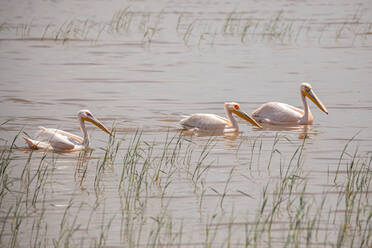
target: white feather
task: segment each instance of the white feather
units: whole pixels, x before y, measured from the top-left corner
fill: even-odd
[[[253,112],[252,117],[257,120],[263,122],[269,122],[271,121],[280,123],[281,122],[292,122],[296,123],[297,122],[301,119],[303,115],[303,111],[302,110],[289,105],[284,103],[276,102],[268,102],[259,107],[258,109]]]
[[[220,130],[225,128],[227,124],[227,120],[221,117],[214,114],[202,114],[198,113],[200,114],[194,114],[181,120],[180,123],[183,127],[187,129],[191,129],[196,128],[201,131]]]

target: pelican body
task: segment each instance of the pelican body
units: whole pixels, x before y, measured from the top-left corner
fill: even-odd
[[[253,112],[252,117],[257,121],[262,123],[266,123],[276,125],[308,125],[312,124],[313,120],[313,116],[311,112],[308,104],[305,97],[308,97],[321,110],[328,115],[328,111],[322,103],[315,94],[312,89],[311,85],[307,83],[302,83],[300,87],[300,91],[303,104],[304,110],[300,109],[284,103],[276,102],[269,102],[264,104],[257,109]]]
[[[201,113],[193,114],[185,118],[180,121],[180,125],[184,128],[190,130],[202,132],[222,133],[229,132],[238,132],[239,130],[238,124],[236,120],[233,116],[233,113],[257,127],[262,128],[255,120],[246,113],[240,109],[240,104],[233,102],[225,102],[224,106],[227,118],[222,117],[214,114],[205,114]]]
[[[83,134],[83,137],[78,136],[58,129],[39,127],[41,129],[37,135],[36,140],[30,139],[26,137],[23,137],[30,149],[36,149],[50,150],[60,152],[69,152],[83,150],[89,148],[90,143],[89,138],[85,125],[85,121],[90,122],[109,134],[111,132],[98,120],[97,120],[89,110],[80,110],[78,114],[79,124],[80,122],[80,128]]]

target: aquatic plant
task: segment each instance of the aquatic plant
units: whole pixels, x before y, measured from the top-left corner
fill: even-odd
[[[38,152],[28,152],[23,159],[14,159],[21,153],[15,145],[18,136],[1,152],[1,209],[0,242],[2,246],[15,247],[26,244],[32,247],[90,246],[101,247],[105,245],[118,244],[130,247],[147,246],[154,247],[171,246],[181,246],[195,239],[202,247],[231,246],[257,247],[262,245],[273,247],[279,242],[287,247],[316,247],[320,244],[337,247],[346,246],[369,247],[372,241],[372,210],[369,203],[372,157],[370,153],[362,153],[357,149],[350,153],[354,138],[347,143],[333,172],[328,170],[328,182],[332,187],[312,195],[310,174],[306,169],[304,156],[307,145],[307,138],[296,142],[277,132],[272,141],[264,141],[261,136],[251,138],[243,137],[235,149],[235,156],[239,162],[227,170],[222,184],[214,184],[212,178],[218,162],[215,153],[217,138],[197,138],[179,133],[168,132],[162,141],[145,141],[142,130],[138,130],[129,137],[120,137],[119,133],[114,132],[107,144],[100,149],[68,155]],[[199,212],[193,221],[186,221],[187,216],[180,217],[175,212],[179,194],[174,191],[180,180],[193,188],[191,200],[195,197],[195,207]],[[68,200],[53,201],[61,193],[58,189],[63,182],[56,181],[59,166],[68,162],[70,170],[68,183],[75,182],[75,187],[70,185]],[[281,140],[294,147],[291,154],[281,152]],[[233,204],[236,197],[250,206],[242,211],[241,207]],[[114,199],[105,195],[114,191],[118,194]],[[263,162],[268,163],[264,168],[254,164]],[[196,226],[202,233],[190,233]],[[24,167],[18,166],[24,162]]]
[[[37,25],[34,19],[27,23],[20,23],[12,24],[4,22],[0,25],[0,32],[10,34],[14,32],[16,37],[27,40],[61,41],[63,45],[66,41],[88,41],[94,44],[124,38],[148,48],[156,38],[167,37],[172,37],[188,47],[195,47],[214,46],[216,42],[232,41],[242,45],[248,45],[253,42],[257,43],[266,42],[284,44],[293,44],[310,41],[328,45],[332,42],[354,45],[358,42],[362,44],[368,40],[372,32],[372,22],[364,17],[361,10],[357,9],[354,15],[345,17],[343,21],[338,22],[320,23],[315,22],[310,19],[300,19],[290,15],[283,10],[279,11],[271,17],[261,19],[247,13],[235,10],[226,13],[225,19],[211,19],[207,17],[182,11],[176,14],[161,10],[156,12],[144,11],[139,11],[130,6],[115,10],[112,15],[107,17],[107,21],[96,21],[92,18],[76,18],[67,20],[62,23],[49,23],[45,25]],[[163,22],[166,17],[175,19],[173,26]]]

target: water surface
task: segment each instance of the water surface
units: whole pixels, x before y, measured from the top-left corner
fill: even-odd
[[[310,243],[315,247],[332,246],[337,240],[345,206],[339,205],[343,182],[332,183],[337,171],[340,175],[337,180],[345,180],[352,155],[356,148],[361,159],[370,157],[372,142],[372,108],[370,79],[372,72],[371,20],[372,6],[368,1],[299,2],[295,1],[234,1],[111,1],[107,2],[93,1],[9,1],[0,3],[0,122],[9,121],[0,128],[4,147],[22,130],[32,136],[40,126],[58,128],[75,133],[80,133],[76,115],[80,109],[88,109],[108,126],[114,126],[117,131],[116,138],[122,142],[113,165],[106,167],[97,186],[97,173],[109,138],[94,127],[89,128],[94,150],[88,159],[82,164],[78,154],[48,154],[48,177],[36,205],[30,207],[24,197],[20,213],[25,217],[15,244],[26,247],[45,234],[44,244],[50,246],[60,240],[78,246],[99,246],[102,232],[106,246],[157,245],[204,246],[209,242],[215,246],[241,245],[245,243],[246,226],[254,227],[266,184],[272,197],[276,195],[276,185],[297,149],[304,143],[298,170],[291,166],[291,171],[301,179],[294,195],[300,195],[304,184],[307,202],[314,202],[307,216],[315,216],[323,198],[327,198],[318,229],[321,234]],[[141,139],[154,146],[154,157],[160,159],[166,142],[181,132],[177,123],[184,115],[200,112],[224,115],[223,105],[224,101],[236,101],[248,113],[267,101],[279,101],[302,108],[299,87],[303,81],[309,82],[330,113],[326,115],[310,103],[315,120],[311,127],[291,128],[269,127],[259,130],[240,120],[240,134],[235,137],[184,137],[180,154],[187,154],[187,144],[191,138],[194,151],[190,169],[181,162],[163,167],[159,182],[149,183],[137,198],[118,190],[125,157],[137,130],[143,131]],[[284,245],[291,230],[287,228],[291,220],[277,218],[259,246],[269,246],[267,234],[272,232],[271,242]],[[17,202],[15,195],[7,194],[0,205],[5,229],[1,243],[7,246],[13,230],[6,216],[8,210]],[[29,154],[28,150],[20,149],[13,153],[11,176],[20,178]],[[208,141],[213,147],[201,168],[207,168],[196,182],[193,173],[200,154]],[[43,153],[36,152],[28,168],[31,174],[37,173]],[[61,225],[65,212],[72,236],[64,236]],[[340,156],[347,142],[357,134],[348,148],[348,153],[340,163]],[[32,227],[39,218],[41,229],[38,237]],[[205,234],[208,228],[218,235],[213,239]],[[26,147],[22,139],[16,139],[16,147]],[[154,235],[154,230],[161,230],[158,239]],[[12,186],[14,190],[22,183],[16,182]],[[369,185],[365,193],[369,197],[371,190]],[[141,142],[144,152],[149,147]],[[123,185],[130,187],[127,177]],[[272,148],[276,137],[280,141]],[[269,165],[270,156],[276,148]],[[77,224],[72,224],[77,215]]]

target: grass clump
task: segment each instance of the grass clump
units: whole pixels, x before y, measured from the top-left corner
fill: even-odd
[[[309,144],[308,140],[304,139],[297,143],[280,134],[276,134],[272,140],[262,140],[262,136],[245,138],[238,142],[231,156],[238,160],[222,174],[216,158],[219,148],[219,137],[210,138],[187,136],[181,133],[166,133],[161,141],[146,141],[142,130],[138,130],[128,137],[120,137],[115,131],[103,148],[74,154],[62,154],[30,152],[19,159],[20,151],[15,147],[16,138],[1,152],[1,210],[0,240],[1,246],[14,247],[28,245],[32,247],[99,247],[110,245],[123,245],[129,247],[145,246],[149,247],[182,246],[190,244],[211,247],[217,246],[274,247],[279,243],[286,247],[350,246],[370,247],[372,238],[370,196],[372,158],[370,153],[361,153],[359,149],[349,152],[354,141],[350,141],[340,155],[340,162],[336,164],[334,172],[328,170],[328,189],[315,194],[311,172],[307,170],[305,157]],[[284,144],[289,144],[291,152],[281,150]],[[261,167],[254,164],[266,162],[267,166]],[[216,183],[216,174],[220,179]]]

